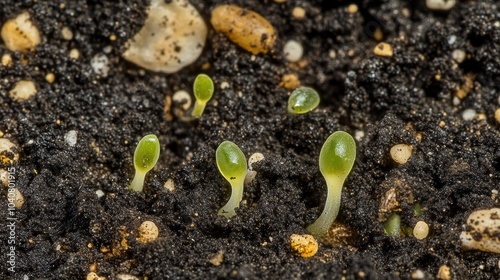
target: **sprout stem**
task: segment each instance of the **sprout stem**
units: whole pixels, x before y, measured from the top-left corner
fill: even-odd
[[[244,187],[244,180],[237,180],[239,181],[232,182],[231,185],[232,191],[231,196],[227,203],[218,211],[218,215],[223,216],[224,216],[229,219],[230,218],[236,215],[235,208],[239,208],[239,205],[242,200]]]
[[[343,185],[346,177],[334,176],[325,177],[327,184],[327,197],[324,209],[322,213],[315,222],[307,227],[307,230],[314,236],[319,239],[327,232],[337,216],[339,211],[341,199],[341,194]]]
[[[198,100],[196,100],[192,113],[192,117],[199,118],[203,113],[206,106],[206,102],[202,102]]]
[[[146,172],[140,172],[140,171],[136,169],[135,175],[129,187],[130,190],[133,190],[137,192],[142,192],[145,178]]]

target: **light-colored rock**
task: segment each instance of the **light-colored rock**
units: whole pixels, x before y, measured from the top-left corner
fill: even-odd
[[[446,11],[449,10],[455,6],[457,2],[457,0],[426,0],[426,7],[432,10]]]
[[[159,234],[159,230],[155,223],[151,221],[144,221],[140,226],[138,230],[138,233],[137,240],[142,243],[148,243],[153,241],[157,239]]]
[[[132,39],[127,42],[126,51],[122,54],[123,58],[144,68],[152,71],[170,73],[176,72],[195,61],[200,55],[205,44],[207,33],[207,27],[197,10],[186,0],[174,0],[170,1],[158,0],[152,0],[148,11],[148,15],[142,28]]]
[[[6,166],[7,165],[11,165],[18,161],[19,157],[19,150],[18,146],[13,143],[9,140],[5,138],[0,138],[0,165]]]
[[[496,253],[500,253],[500,208],[490,208],[492,209],[479,210],[472,213],[467,220],[468,229],[460,234],[460,239],[463,249],[473,250],[477,250]]]
[[[298,42],[294,40],[290,40],[285,43],[285,45],[283,51],[284,54],[286,59],[290,62],[295,62],[299,61],[302,57],[303,53],[303,45]]]
[[[247,51],[255,55],[262,53],[266,53],[273,47],[277,37],[276,32],[274,28],[269,21],[256,12],[245,9],[235,5],[221,5],[214,9],[211,14],[211,23],[215,30],[223,33],[232,41]]]
[[[9,95],[12,100],[19,102],[23,102],[37,94],[37,90],[33,81],[25,80],[21,80],[16,83],[14,87],[9,91]]]
[[[8,20],[2,27],[1,32],[1,36],[7,48],[12,51],[29,52],[34,51],[36,46],[41,42],[41,37],[38,29],[31,20],[28,12],[23,12],[13,19]]]

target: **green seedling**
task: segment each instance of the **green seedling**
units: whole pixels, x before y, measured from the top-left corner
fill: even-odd
[[[235,208],[238,208],[243,196],[244,182],[247,171],[247,162],[243,153],[235,143],[228,141],[223,141],[216,150],[216,162],[220,172],[226,180],[230,183],[232,190],[231,196],[228,202],[218,211],[218,215],[230,218],[236,215]]]
[[[154,167],[158,160],[160,152],[160,146],[159,141],[156,135],[151,134],[143,137],[139,142],[136,148],[134,153],[134,157],[135,175],[129,187],[129,189],[133,190],[137,192],[142,192],[146,173],[150,171]]]
[[[208,101],[212,98],[214,90],[214,85],[212,79],[208,75],[204,74],[199,74],[196,78],[193,85],[193,89],[194,95],[196,99],[192,113],[192,117],[198,118],[202,115],[206,105]]]
[[[307,87],[301,87],[294,90],[289,98],[288,103],[288,113],[295,114],[303,114],[313,110],[317,107],[320,101],[319,95],[314,89]]]
[[[338,215],[340,205],[342,188],[345,180],[352,168],[356,157],[356,145],[354,140],[350,134],[342,131],[337,131],[330,135],[323,145],[320,153],[319,162],[320,170],[326,181],[327,185],[327,197],[324,209],[321,215],[315,222],[307,227],[307,230],[318,239],[322,237],[328,230]]]
[[[401,226],[401,219],[399,215],[397,214],[392,214],[389,218],[384,224],[384,232],[388,235],[394,237],[398,237],[400,236]]]

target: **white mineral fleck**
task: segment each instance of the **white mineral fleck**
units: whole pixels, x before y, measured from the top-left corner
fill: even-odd
[[[473,109],[467,109],[463,111],[462,116],[463,120],[468,121],[469,121],[473,120],[476,116],[477,114],[475,110]]]
[[[158,0],[152,0],[148,11],[148,15],[142,28],[133,38],[127,42],[126,49],[122,56],[127,60],[151,71],[170,73],[176,72],[195,61],[200,55],[205,44],[207,33],[207,28],[205,23],[196,9],[186,0],[174,0],[170,1]]]
[[[76,130],[70,130],[65,134],[64,138],[67,144],[72,147],[76,145],[77,141],[77,137],[78,133]]]
[[[94,56],[91,60],[91,65],[93,69],[94,73],[95,73],[103,77],[107,77],[110,67],[109,60],[107,56],[103,54],[99,53]]]

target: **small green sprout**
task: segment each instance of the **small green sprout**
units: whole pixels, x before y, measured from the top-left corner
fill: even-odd
[[[338,215],[340,205],[342,188],[345,180],[352,168],[356,157],[356,145],[354,140],[351,135],[343,131],[337,131],[330,135],[323,145],[320,153],[319,162],[320,170],[326,181],[327,185],[327,197],[324,209],[319,218],[312,224],[307,227],[307,230],[318,239],[322,237],[328,230]]]
[[[204,74],[199,74],[196,78],[193,85],[193,90],[196,101],[192,113],[192,117],[198,118],[202,115],[206,105],[208,101],[212,98],[214,90],[214,85],[212,79],[208,75]]]
[[[288,103],[288,113],[295,114],[304,114],[316,108],[320,102],[320,98],[318,93],[314,89],[307,87],[301,87],[294,90],[289,98]]]
[[[394,237],[398,237],[400,236],[401,226],[401,219],[399,215],[394,213],[389,218],[384,224],[384,232],[388,235]]]
[[[142,192],[146,173],[150,171],[154,167],[158,160],[160,152],[160,145],[157,136],[153,134],[150,134],[143,137],[139,142],[136,148],[134,153],[134,157],[135,175],[129,187],[129,189],[133,190],[137,192]]]
[[[218,211],[218,215],[230,218],[236,215],[235,208],[238,208],[243,196],[244,182],[247,171],[247,164],[246,159],[243,153],[235,143],[228,141],[223,141],[216,150],[216,160],[219,171],[227,181],[231,184],[232,190],[231,196],[228,202]]]

